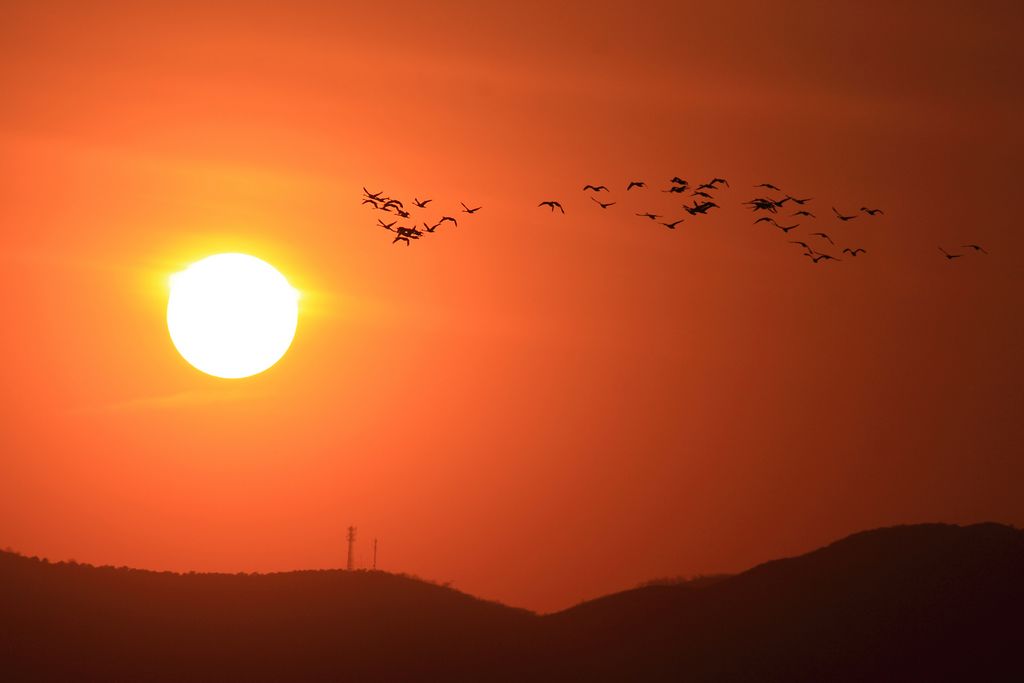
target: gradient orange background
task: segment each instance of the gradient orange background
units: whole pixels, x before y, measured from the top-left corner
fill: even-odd
[[[370,538],[380,537],[380,567],[441,580],[483,597],[546,611],[657,576],[738,570],[866,527],[927,520],[1024,522],[1024,334],[1020,220],[1022,11],[1018,3],[751,2],[710,3],[512,3],[501,9],[469,3],[182,3],[4,3],[0,26],[0,545],[51,558],[172,570],[263,571],[344,565],[344,527],[359,525],[358,563],[369,564]],[[197,259],[225,250],[253,253],[277,266],[303,294],[298,334],[289,355],[264,375],[236,382],[203,376],[177,356],[164,325],[168,277]],[[739,206],[765,180],[814,200],[819,226],[868,255],[818,268]],[[410,248],[394,245],[358,201],[362,186],[401,197],[426,196],[453,212],[463,200],[484,210]],[[677,205],[658,190],[676,173],[696,183],[720,174],[732,181],[721,211],[669,231],[629,214]],[[826,215],[832,207],[883,206],[887,216],[840,226]],[[610,184],[622,204],[602,213],[578,189],[589,182]],[[936,251],[975,240],[992,252],[948,262]],[[635,177],[653,185],[647,196],[621,191]],[[564,201],[565,217],[535,207],[544,198]]]

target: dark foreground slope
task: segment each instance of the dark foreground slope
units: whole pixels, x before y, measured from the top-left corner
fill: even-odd
[[[1024,680],[1024,531],[991,524],[967,527],[927,525],[888,528],[858,534],[803,556],[768,563],[733,577],[700,585],[652,586],[609,596],[545,617],[476,599],[446,588],[379,572],[301,572],[267,575],[180,575],[46,563],[0,553],[0,680],[277,681],[609,680],[792,681]]]

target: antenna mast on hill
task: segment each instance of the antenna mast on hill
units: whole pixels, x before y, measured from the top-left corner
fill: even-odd
[[[373,562],[372,567],[375,572],[377,568],[377,544],[378,542],[376,538],[374,538],[373,549]]]
[[[356,526],[349,526],[347,535],[348,545],[347,568],[348,572],[354,570],[354,544],[356,536]]]

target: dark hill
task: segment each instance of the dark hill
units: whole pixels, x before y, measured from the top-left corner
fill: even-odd
[[[865,531],[803,556],[766,563],[736,576],[691,584],[649,586],[601,598],[546,617],[482,601],[442,586],[379,572],[297,572],[265,575],[177,574],[47,563],[7,553],[0,554],[0,680],[260,681],[569,680],[803,681],[1024,680],[1024,532],[999,524],[971,526],[921,525]]]

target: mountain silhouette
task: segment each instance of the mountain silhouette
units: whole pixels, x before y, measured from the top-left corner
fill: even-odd
[[[96,680],[203,681],[501,681],[912,681],[1021,680],[1024,675],[1024,531],[998,524],[956,525],[929,524],[885,528],[859,533],[802,556],[768,562],[740,574],[703,581],[652,584],[593,600],[554,614],[540,615],[475,598],[448,587],[385,572],[304,571],[262,575],[176,574],[51,562],[0,552],[0,679],[7,681]]]

